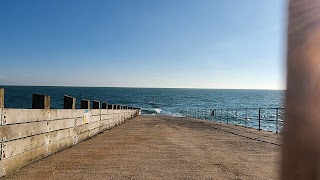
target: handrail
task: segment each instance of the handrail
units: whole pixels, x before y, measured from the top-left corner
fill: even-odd
[[[236,108],[214,109],[186,109],[184,113],[185,117],[197,118],[198,119],[210,120],[222,123],[239,125],[247,127],[254,128],[259,130],[269,130],[277,132],[275,133],[281,132],[283,123],[284,107],[263,107],[259,108]]]

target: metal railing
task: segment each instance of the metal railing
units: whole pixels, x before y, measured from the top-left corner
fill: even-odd
[[[259,130],[274,131],[277,133],[282,131],[284,115],[284,108],[280,107],[276,108],[246,108],[224,109],[189,109],[185,110],[184,115],[185,117],[189,117],[206,120],[210,120],[223,123],[244,126],[250,128],[254,128]]]

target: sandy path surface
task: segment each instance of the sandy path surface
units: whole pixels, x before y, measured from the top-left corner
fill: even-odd
[[[43,159],[4,177],[7,179],[231,179],[235,180],[246,179],[278,179],[278,171],[280,164],[280,153],[281,137],[273,133],[254,130],[236,126],[184,118],[177,118],[165,116],[140,116],[121,125],[87,140],[44,159]]]

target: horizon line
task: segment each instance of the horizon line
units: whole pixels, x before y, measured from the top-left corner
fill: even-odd
[[[22,85],[0,84],[0,89],[2,85],[3,86],[8,86],[27,87],[33,87],[31,86],[38,87],[66,87],[85,88],[135,88],[154,89],[195,89],[212,90],[275,90],[284,91],[288,90],[286,88],[282,89],[278,89],[258,88],[216,88],[198,87],[139,87],[121,86],[86,86],[68,85]]]

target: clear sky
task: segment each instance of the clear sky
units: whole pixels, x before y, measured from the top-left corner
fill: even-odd
[[[0,0],[0,85],[52,85],[75,86],[130,87],[171,87],[194,88],[277,89],[285,89],[285,73],[284,68],[285,50],[286,0],[114,0],[10,0]]]

